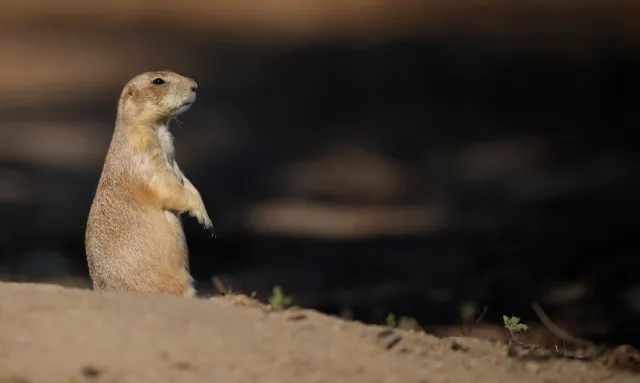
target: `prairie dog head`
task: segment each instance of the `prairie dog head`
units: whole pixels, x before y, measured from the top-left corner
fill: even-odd
[[[168,71],[144,72],[129,81],[125,86],[122,92],[118,107],[118,118],[128,122],[151,123],[165,123],[188,110],[196,100],[197,83],[193,79]]]

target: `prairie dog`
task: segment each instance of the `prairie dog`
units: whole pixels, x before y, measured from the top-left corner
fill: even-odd
[[[90,276],[95,291],[131,291],[168,294],[190,297],[196,295],[188,263],[188,249],[180,217],[185,212],[197,219],[204,228],[214,230],[199,192],[180,170],[174,156],[173,137],[169,130],[170,121],[188,110],[195,101],[197,85],[194,80],[169,71],[144,72],[129,81],[121,92],[114,131],[88,218],[85,236],[85,245]]]

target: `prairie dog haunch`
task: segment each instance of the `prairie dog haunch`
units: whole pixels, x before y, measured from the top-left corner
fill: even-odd
[[[180,170],[176,161],[172,135],[169,129],[170,121],[188,110],[196,100],[197,82],[168,70],[141,74],[128,81],[121,94],[114,131],[88,218],[85,236],[85,245],[89,271],[94,291],[134,291],[189,296],[196,295],[188,263],[188,250],[180,216],[184,212],[197,219],[204,228],[214,230],[199,192]]]

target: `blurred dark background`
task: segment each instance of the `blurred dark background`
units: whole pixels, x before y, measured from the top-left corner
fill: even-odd
[[[455,324],[466,301],[488,307],[486,321],[496,321],[504,314],[535,320],[530,304],[536,299],[551,317],[575,334],[600,342],[640,344],[640,264],[637,229],[639,177],[634,132],[640,125],[637,94],[640,87],[640,5],[630,2],[490,1],[480,6],[472,2],[399,1],[247,1],[227,3],[112,0],[107,2],[33,0],[0,5],[0,279],[89,286],[84,253],[84,225],[112,133],[118,95],[128,79],[143,71],[171,69],[198,81],[199,102],[174,128],[178,163],[202,194],[219,236],[212,241],[192,219],[184,217],[194,274],[203,293],[213,292],[213,275],[235,291],[254,292],[263,300],[277,284],[300,305],[380,324],[389,312],[414,317],[423,325]]]

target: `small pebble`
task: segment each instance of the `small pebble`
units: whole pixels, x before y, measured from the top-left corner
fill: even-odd
[[[378,335],[378,341],[388,350],[389,350],[399,343],[402,338],[401,334],[392,330],[382,330]]]
[[[305,314],[301,313],[297,314],[295,314],[290,316],[288,319],[290,321],[298,321],[306,319],[307,317]]]
[[[82,375],[88,378],[97,378],[102,372],[101,370],[93,366],[85,366],[81,371]]]
[[[459,351],[466,352],[470,349],[468,347],[464,346],[459,343],[455,341],[451,343],[451,349],[455,351]]]

